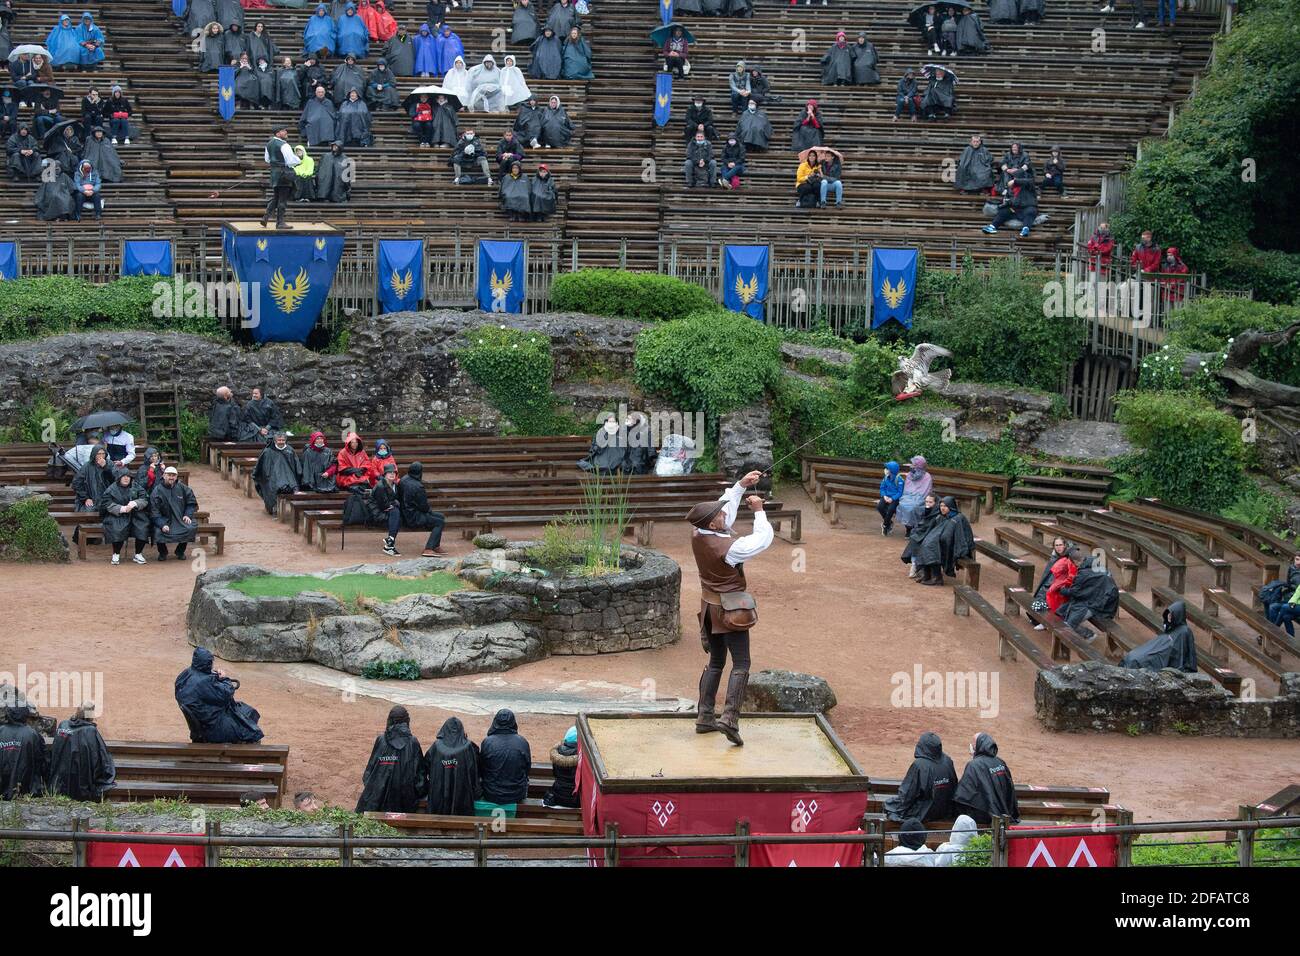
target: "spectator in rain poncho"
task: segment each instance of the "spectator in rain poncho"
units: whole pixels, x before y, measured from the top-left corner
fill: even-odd
[[[580,20],[573,4],[566,0],[558,0],[551,8],[546,21],[546,27],[552,30],[556,36],[563,37],[568,36],[571,29],[576,26],[580,26]]]
[[[100,801],[115,784],[116,774],[114,761],[91,715],[95,710],[95,704],[87,703],[79,707],[72,717],[60,723],[54,735],[50,756],[48,792],[78,801]]]
[[[104,48],[105,39],[103,33],[94,21],[93,15],[88,11],[83,13],[77,29],[77,39],[79,46],[79,66],[83,69],[95,69],[105,58]]]
[[[338,113],[334,105],[326,96],[324,86],[318,86],[313,97],[305,104],[299,120],[299,132],[309,145],[314,146],[334,141],[338,136]]]
[[[964,192],[982,192],[991,188],[993,183],[992,158],[981,136],[973,135],[968,146],[964,148],[957,165],[955,183],[957,189]]]
[[[458,121],[455,110],[446,96],[439,95],[432,105],[429,132],[429,137],[432,145],[453,147],[459,139]]]
[[[530,99],[532,95],[522,72],[517,66],[515,56],[511,54],[506,54],[501,72],[501,90],[507,110]]]
[[[352,55],[361,60],[367,55],[370,41],[369,34],[364,22],[357,14],[355,6],[350,3],[345,9],[344,15],[336,20],[336,52],[342,56]]]
[[[900,476],[898,463],[892,460],[885,463],[884,473],[878,489],[877,509],[882,521],[882,535],[887,536],[892,533],[893,520],[901,502],[905,480]]]
[[[175,699],[190,730],[190,740],[197,744],[256,744],[264,735],[257,723],[262,716],[244,702],[235,700],[235,693],[239,688],[239,682],[229,678],[213,665],[212,651],[205,648],[195,648],[190,664],[175,680]]]
[[[412,39],[414,51],[414,61],[413,65],[414,75],[425,77],[434,77],[440,75],[437,47],[437,41],[430,31],[429,24],[425,23],[420,26],[416,37]]]
[[[536,12],[530,0],[516,0],[513,11],[510,40],[512,44],[530,45],[538,34],[538,25]]]
[[[274,433],[284,429],[283,417],[276,403],[271,399],[264,396],[262,389],[255,387],[250,390],[250,397],[241,410],[240,442],[264,441],[268,444],[274,439]]]
[[[47,140],[47,146],[49,158],[56,160],[64,171],[70,175],[74,175],[79,167],[83,146],[76,134],[73,126],[65,126],[61,134],[55,137],[52,143]]]
[[[335,491],[336,485],[333,476],[333,467],[335,463],[335,452],[328,447],[325,434],[320,431],[314,431],[309,436],[307,444],[299,457],[300,484],[303,491],[323,493]]]
[[[163,476],[164,464],[161,452],[153,446],[145,447],[144,452],[140,459],[140,463],[133,477],[133,484],[148,497],[156,484],[161,484]]]
[[[384,0],[375,0],[374,7],[376,11],[375,24],[372,36],[380,42],[386,42],[394,37],[398,33],[399,27],[395,18],[389,10]]]
[[[569,32],[562,51],[562,79],[582,79],[589,80],[595,78],[592,69],[592,55],[590,46],[582,36],[580,30],[575,26]]]
[[[368,106],[373,110],[388,109],[392,110],[401,109],[396,78],[389,69],[387,62],[384,58],[379,58],[375,68],[371,70],[367,79],[365,98]]]
[[[933,477],[928,473],[926,459],[921,456],[914,456],[910,462],[910,470],[905,479],[903,494],[896,517],[909,532],[917,520],[925,498],[932,491]]]
[[[39,143],[31,133],[29,125],[25,122],[20,122],[15,133],[8,138],[5,145],[7,158],[7,164],[11,180],[19,181],[36,179],[40,174],[43,163]]]
[[[275,82],[275,75],[268,60],[262,58],[257,60],[254,72],[257,81],[260,100],[262,109],[269,109],[274,105],[276,93]]]
[[[264,22],[258,21],[254,26],[253,30],[246,35],[251,61],[255,63],[261,59],[265,59],[269,64],[274,63],[281,54],[278,46],[266,30]]]
[[[158,557],[160,561],[166,560],[168,544],[175,545],[175,556],[177,560],[184,560],[186,547],[195,540],[197,529],[196,521],[197,501],[189,486],[181,482],[176,467],[168,466],[163,473],[162,479],[155,484],[150,494],[150,509],[154,541],[159,553]]]
[[[531,191],[529,177],[522,174],[520,162],[512,162],[509,168],[509,172],[502,177],[499,188],[499,204],[509,221],[528,221],[531,217]]]
[[[223,44],[223,55],[227,63],[238,62],[241,57],[249,53],[249,42],[243,31],[242,26],[238,23],[232,23],[226,26]]]
[[[456,97],[462,105],[468,103],[470,92],[470,75],[464,59],[458,56],[453,62],[452,67],[444,76],[441,85],[444,91],[448,94]]]
[[[957,32],[956,39],[957,51],[961,53],[987,53],[991,47],[986,37],[979,16],[969,9],[963,9],[957,19]]]
[[[91,162],[82,159],[77,168],[77,174],[73,177],[74,197],[74,220],[80,220],[83,209],[86,204],[90,205],[96,220],[102,219],[103,205],[101,188],[102,180]]]
[[[940,511],[944,519],[939,537],[940,563],[944,574],[949,577],[955,576],[958,561],[969,561],[974,555],[974,536],[970,523],[966,516],[960,512],[957,500],[952,496],[944,496],[940,502]]]
[[[242,3],[238,0],[216,0],[216,19],[224,25],[228,27],[233,24],[237,24],[242,30],[245,26],[245,18]]]
[[[822,72],[822,84],[826,86],[839,85],[851,85],[853,81],[853,67],[854,51],[847,43],[846,34],[842,30],[837,33],[834,43],[821,58]]]
[[[399,27],[395,35],[386,42],[382,52],[395,76],[407,77],[416,75],[415,62],[415,46],[413,40],[409,35],[404,27]]]
[[[411,733],[409,713],[401,705],[390,708],[385,731],[376,737],[369,760],[363,774],[363,789],[354,812],[389,812],[410,813],[416,811],[419,798],[427,792],[427,765],[418,739]]]
[[[938,562],[938,541],[939,525],[942,519],[935,494],[931,492],[924,497],[922,509],[914,516],[912,524],[907,527],[907,544],[899,560],[911,565],[910,577],[923,584],[942,584],[941,571],[937,582],[935,578]]]
[[[429,531],[421,557],[442,556],[441,539],[446,517],[440,512],[434,511],[429,502],[427,492],[423,484],[423,464],[417,461],[408,465],[408,472],[397,484],[398,503],[403,525],[409,529]]]
[[[858,85],[875,85],[881,82],[878,70],[878,54],[876,48],[867,38],[865,33],[860,31],[852,48],[853,58],[853,84]]]
[[[592,440],[587,455],[578,462],[578,467],[585,471],[606,475],[619,473],[623,470],[625,458],[625,448],[619,437],[620,428],[617,417],[611,413],[606,418]]]
[[[294,451],[288,444],[284,432],[277,432],[273,443],[264,449],[258,459],[252,476],[255,490],[262,499],[267,514],[275,515],[279,494],[291,494],[299,490],[301,480],[300,467]]]
[[[534,221],[544,221],[555,212],[557,204],[557,195],[554,180],[550,174],[549,167],[544,163],[539,165],[538,171],[532,178],[530,189],[530,195],[532,211],[532,217]]]
[[[479,767],[483,799],[492,803],[509,806],[523,802],[527,796],[529,774],[531,769],[531,751],[527,740],[519,734],[515,716],[510,709],[502,709],[497,712],[488,733],[479,748]]]
[[[481,63],[469,71],[470,94],[467,108],[471,111],[480,112],[506,112],[505,98],[502,92],[502,75],[496,64],[495,59],[489,54],[484,57]]]
[[[1019,23],[1019,9],[1017,0],[989,0],[989,15],[992,23]]]
[[[434,743],[425,756],[428,779],[427,803],[428,813],[470,816],[474,815],[474,805],[480,794],[480,784],[478,771],[479,749],[467,736],[460,718],[450,717],[443,724]]]
[[[0,700],[3,711],[0,727],[0,799],[12,800],[22,796],[38,796],[45,793],[48,774],[48,750],[41,733],[29,725],[30,707],[10,699]]]
[[[1032,609],[1041,612],[1048,611],[1047,595],[1053,584],[1054,580],[1053,567],[1059,560],[1066,559],[1069,567],[1073,568],[1073,563],[1068,561],[1069,544],[1063,537],[1057,536],[1053,539],[1051,554],[1046,558],[1043,571],[1033,594],[1031,605]],[[1036,630],[1045,629],[1040,625],[1035,625]]]
[[[884,858],[884,866],[889,867],[933,867],[935,862],[933,852],[926,844],[928,832],[921,820],[913,818],[902,821],[898,835],[899,845],[886,852]]]
[[[573,131],[573,125],[558,96],[552,95],[548,101],[548,105],[543,112],[541,142],[544,148],[559,148],[566,147],[570,142]]]
[[[434,41],[437,67],[434,75],[442,75],[451,70],[457,57],[465,57],[466,51],[460,37],[455,33],[449,25],[444,24]]]
[[[367,147],[372,144],[371,121],[371,114],[364,101],[360,97],[357,91],[353,90],[338,111],[338,137],[348,147],[354,146]]]
[[[300,70],[294,66],[290,57],[285,56],[280,67],[276,68],[274,77],[275,87],[275,102],[277,107],[284,109],[301,109],[302,103],[302,91],[301,86],[302,78]]]
[[[805,105],[805,109],[796,122],[792,131],[792,147],[795,152],[801,152],[812,147],[824,145],[826,137],[826,129],[817,99],[809,99]]]
[[[128,538],[134,539],[135,549],[133,560],[135,564],[146,564],[146,559],[143,553],[148,541],[150,530],[147,495],[135,485],[129,469],[119,466],[113,470],[114,481],[104,491],[98,500],[98,508],[103,528],[104,540],[112,545],[113,551],[111,563],[118,566],[123,548]]]
[[[1144,644],[1128,652],[1122,660],[1120,666],[1129,669],[1158,671],[1165,668],[1171,668],[1194,674],[1198,668],[1196,646],[1194,636],[1186,621],[1186,604],[1180,600],[1172,603],[1163,612],[1164,631]]]
[[[525,156],[525,149],[522,143],[512,129],[507,129],[503,134],[497,145],[495,157],[499,174],[503,176],[508,174],[512,165],[516,163],[521,163]]]
[[[936,867],[945,867],[952,866],[969,852],[968,845],[977,834],[976,822],[969,816],[961,813],[955,820],[948,841],[941,844],[935,851],[932,865]]]
[[[364,94],[366,83],[365,74],[357,64],[354,56],[348,55],[343,63],[336,67],[331,75],[329,84],[335,106],[341,106],[353,91]]]
[[[298,165],[293,167],[294,183],[293,201],[310,201],[316,199],[316,183],[315,179],[316,167],[315,160],[307,151],[305,147],[300,145],[293,148],[299,161]]]
[[[335,54],[338,43],[337,27],[335,21],[331,18],[325,4],[316,7],[315,13],[308,19],[303,31],[303,56],[314,55],[320,56]]]
[[[992,815],[1007,816],[1012,823],[1018,823],[1020,818],[1014,782],[1006,763],[998,757],[998,745],[988,733],[978,733],[970,747],[971,758],[965,766],[954,797],[957,808],[983,827],[990,824]]]
[[[51,53],[50,62],[54,68],[75,67],[80,64],[82,49],[79,44],[78,31],[67,14],[62,14],[46,39],[45,46]]]
[[[195,30],[203,30],[210,23],[218,20],[217,16],[215,0],[189,0],[189,4],[185,14],[185,29],[192,36]]]
[[[337,203],[349,202],[353,171],[352,162],[346,154],[342,141],[336,140],[331,142],[329,151],[325,153],[317,163],[316,178],[316,198],[321,201]]]
[[[540,148],[540,141],[543,111],[537,104],[536,95],[530,95],[527,101],[519,107],[513,127],[524,143],[531,148]]]
[[[697,454],[696,443],[692,438],[677,434],[669,434],[662,442],[654,467],[654,474],[667,477],[679,476],[692,473]]]
[[[921,106],[922,117],[927,119],[946,118],[956,111],[955,100],[955,90],[956,78],[953,72],[940,68],[925,71],[930,83],[922,97]]]
[[[429,95],[421,92],[416,100],[409,105],[408,112],[412,122],[412,131],[421,147],[428,147],[433,145],[433,117],[434,105],[430,102]],[[445,101],[445,96],[439,98]]]
[[[951,758],[943,752],[941,738],[934,732],[925,732],[920,737],[914,751],[914,759],[899,787],[897,794],[885,801],[885,810],[890,819],[898,821],[915,817],[923,822],[952,819],[953,811],[953,796],[957,782],[957,774]]]
[[[235,84],[235,93],[239,106],[246,108],[261,108],[261,88],[254,70],[246,53],[242,55],[236,71]]]
[[[99,502],[105,491],[113,482],[112,468],[106,447],[101,444],[92,445],[90,456],[74,475],[71,486],[75,497],[74,511],[79,512],[98,511]]]
[[[214,392],[214,397],[210,410],[208,436],[210,440],[218,442],[232,442],[236,440],[239,432],[241,409],[234,400],[233,393],[228,386],[219,386]]]
[[[224,28],[218,23],[212,21],[202,35],[200,69],[204,72],[218,72],[221,67],[229,64],[225,54],[225,45]]]
[[[762,152],[768,149],[773,130],[771,124],[765,111],[759,108],[752,95],[745,109],[738,119],[735,134],[737,138],[745,147],[747,151]]]
[[[542,34],[533,41],[531,49],[532,61],[527,75],[531,78],[553,80],[560,78],[563,67],[563,47],[560,39],[548,25],[543,30]]]
[[[1067,623],[1086,639],[1092,639],[1094,632],[1084,624],[1091,618],[1112,619],[1117,611],[1119,598],[1118,587],[1103,565],[1096,559],[1080,550],[1076,550],[1075,562],[1079,570],[1073,581],[1067,586],[1060,588],[1060,593],[1068,600],[1057,612]]]

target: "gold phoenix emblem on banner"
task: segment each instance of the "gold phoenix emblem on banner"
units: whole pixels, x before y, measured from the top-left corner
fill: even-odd
[[[300,306],[310,287],[308,276],[305,268],[300,268],[293,282],[287,282],[281,270],[277,268],[270,281],[270,288],[271,294],[277,305],[284,313],[291,314]]]
[[[897,308],[906,296],[908,291],[904,277],[899,277],[897,284],[892,286],[887,276],[882,280],[881,294],[891,308]]]
[[[757,296],[759,289],[759,280],[755,272],[748,283],[742,277],[737,276],[734,286],[734,291],[743,304],[749,305]]]

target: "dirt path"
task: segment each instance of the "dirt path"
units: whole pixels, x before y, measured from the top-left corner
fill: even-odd
[[[763,618],[754,633],[754,668],[787,668],[827,676],[839,697],[831,721],[861,765],[873,776],[900,776],[908,766],[915,740],[922,730],[938,731],[960,768],[972,733],[993,733],[1018,781],[1105,786],[1141,820],[1236,815],[1237,804],[1257,801],[1300,777],[1300,741],[1228,740],[1049,734],[1033,718],[1033,668],[1025,662],[999,663],[993,631],[981,622],[952,616],[950,591],[917,587],[905,577],[898,538],[883,539],[863,511],[833,530],[797,487],[781,494],[804,508],[805,543],[797,548],[782,540],[747,569]],[[6,565],[0,571],[0,601],[10,614],[0,652],[0,670],[103,672],[106,736],[185,740],[186,729],[172,697],[173,678],[189,663],[184,617],[196,574],[189,563],[110,566],[104,549],[64,567]],[[289,790],[310,788],[333,803],[351,806],[359,789],[359,776],[390,701],[349,693],[290,675],[293,665],[232,663],[224,668],[243,682],[240,697],[260,709],[267,740],[291,744]],[[550,692],[600,696],[640,687],[665,697],[693,699],[702,659],[694,628],[699,590],[693,572],[683,575],[683,640],[671,648],[596,657],[556,657],[499,675],[405,684],[398,691],[472,692],[489,688],[493,697],[517,700],[535,758],[542,760],[572,721],[563,715],[529,713],[530,703]],[[353,536],[345,553],[320,554],[211,471],[195,467],[192,483],[201,507],[227,526],[226,555],[209,563],[258,563],[281,570],[310,571],[381,558],[378,535]],[[998,677],[997,716],[981,717],[977,708],[893,707],[894,674],[912,675],[918,665],[924,671],[975,671]],[[414,731],[426,747],[451,711],[411,704]],[[655,545],[690,567],[686,529],[660,525]],[[989,595],[1012,581],[1005,569],[985,566],[983,590]],[[491,719],[482,712],[461,715],[471,736],[481,737]],[[469,543],[450,535],[445,543],[453,554],[468,551]],[[409,534],[398,542],[410,554],[421,543]],[[70,703],[47,710],[62,718],[73,707]]]

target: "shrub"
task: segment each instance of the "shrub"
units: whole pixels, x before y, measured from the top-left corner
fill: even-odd
[[[1079,355],[1085,340],[1085,322],[1081,319],[1044,315],[1044,286],[1052,277],[1043,273],[1026,272],[1018,262],[1007,259],[980,268],[968,261],[956,277],[942,281],[930,270],[925,271],[926,280],[919,285],[922,292],[910,338],[912,342],[929,341],[951,350],[957,377],[970,381],[998,382],[1058,391],[1065,372]]]
[[[411,659],[402,659],[395,661],[372,661],[363,666],[361,676],[368,679],[385,680],[389,679],[400,680],[420,680],[420,669],[418,663]]]
[[[635,360],[635,380],[642,389],[669,399],[682,413],[702,411],[713,421],[720,415],[758,400],[781,377],[780,354],[781,337],[778,331],[741,314],[715,311],[696,313],[678,321],[647,327],[638,336]]]
[[[1282,531],[1285,523],[1287,500],[1282,496],[1268,492],[1253,481],[1249,481],[1237,500],[1219,512],[1223,517],[1255,526],[1267,531],[1275,533]]]
[[[11,561],[34,562],[61,561],[67,558],[57,523],[49,516],[47,503],[39,499],[29,498],[17,502],[0,512],[0,558]]]
[[[1300,306],[1277,305],[1235,297],[1209,296],[1194,301],[1170,314],[1167,324],[1169,344],[1192,351],[1221,353],[1226,351],[1232,340],[1246,330],[1275,331],[1300,321]],[[1300,386],[1300,348],[1293,342],[1281,348],[1264,347],[1252,368],[1254,373],[1264,378]]]
[[[550,302],[553,309],[585,312],[591,314],[649,320],[677,319],[695,312],[717,310],[719,306],[712,293],[700,286],[675,278],[657,274],[605,269],[585,269],[555,277],[550,288]]]
[[[1141,391],[1124,393],[1116,397],[1116,417],[1138,452],[1126,457],[1120,468],[1129,490],[1135,496],[1157,496],[1177,505],[1217,511],[1238,499],[1243,489],[1245,452],[1239,423],[1231,416],[1216,409],[1211,402],[1201,396],[1185,392]]]
[[[456,352],[456,357],[473,381],[487,392],[493,404],[522,434],[547,434],[550,430],[554,419],[552,384],[554,365],[547,336],[502,326],[483,326],[465,333],[470,344]]]
[[[42,443],[51,441],[64,443],[72,439],[72,418],[65,410],[55,406],[47,394],[39,392],[33,398],[30,404],[24,408],[15,431],[14,441],[36,443]]]
[[[904,350],[901,346],[882,344],[874,338],[869,338],[853,348],[853,359],[848,372],[850,396],[858,405],[866,405],[880,401],[891,396],[891,377],[898,368],[898,358]]]
[[[1192,391],[1214,400],[1226,396],[1226,390],[1216,373],[1223,368],[1224,353],[1214,353],[1199,361],[1199,366],[1191,376],[1186,376],[1183,371],[1190,353],[1182,347],[1166,345],[1159,351],[1148,355],[1141,363],[1139,377],[1139,387],[1146,390],[1165,391]]]
[[[95,329],[149,329],[228,337],[214,316],[176,317],[155,315],[156,285],[172,288],[169,281],[147,276],[125,277],[100,285],[67,276],[49,275],[16,279],[0,283],[0,341],[34,338]]]

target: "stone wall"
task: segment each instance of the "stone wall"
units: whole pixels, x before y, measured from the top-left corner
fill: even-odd
[[[1136,734],[1178,734],[1194,736],[1286,738],[1300,737],[1300,673],[1284,674],[1278,697],[1249,700],[1234,697],[1203,673],[1189,674],[1169,669],[1157,672],[1130,670],[1092,660],[1039,671],[1035,686],[1036,715],[1048,730],[1070,732],[1122,732]]]

